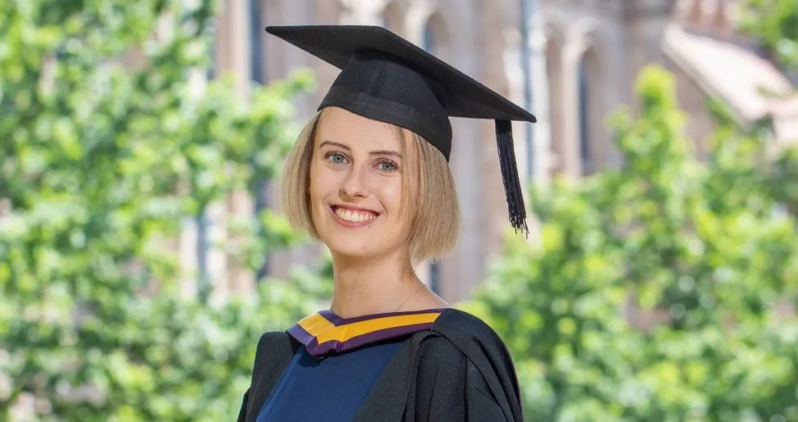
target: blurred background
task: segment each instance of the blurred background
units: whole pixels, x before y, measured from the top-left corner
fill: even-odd
[[[336,69],[263,32],[266,25],[313,24],[369,24],[385,26],[535,113],[538,124],[515,123],[515,149],[527,196],[531,233],[527,239],[510,231],[491,121],[455,119],[451,165],[462,207],[463,233],[453,254],[418,267],[422,279],[449,303],[483,318],[502,336],[515,360],[528,421],[798,421],[798,94],[798,3],[792,0],[211,0],[0,0],[0,421],[214,421],[235,419],[249,381],[257,340],[264,331],[284,329],[328,305],[332,289],[331,261],[325,250],[288,226],[278,210],[277,178],[288,149],[338,73]]]

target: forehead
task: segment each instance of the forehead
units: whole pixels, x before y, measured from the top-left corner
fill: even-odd
[[[347,145],[352,148],[362,147],[367,149],[392,150],[399,151],[401,146],[395,128],[389,124],[363,117],[338,107],[329,107],[324,110],[319,118],[316,129],[315,145],[325,141],[331,141]]]

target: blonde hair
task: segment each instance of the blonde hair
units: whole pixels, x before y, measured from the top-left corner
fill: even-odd
[[[454,182],[447,162],[443,154],[428,142],[416,134],[400,127],[391,125],[400,144],[404,162],[402,174],[402,202],[400,213],[410,212],[411,229],[408,237],[410,262],[415,265],[429,259],[437,259],[453,249],[459,236],[460,226],[460,210]],[[280,188],[281,204],[291,226],[318,239],[318,234],[312,219],[309,197],[309,170],[313,153],[316,128],[324,110],[310,119],[301,132],[287,157],[283,171]],[[408,148],[411,141],[415,148]]]

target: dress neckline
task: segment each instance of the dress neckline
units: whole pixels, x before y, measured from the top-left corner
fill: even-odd
[[[322,310],[306,317],[290,328],[286,332],[305,346],[308,353],[316,358],[329,353],[340,353],[382,341],[412,334],[420,331],[432,329],[434,322],[445,312],[454,308],[432,308],[423,310],[378,313],[346,318],[341,317],[329,309]]]

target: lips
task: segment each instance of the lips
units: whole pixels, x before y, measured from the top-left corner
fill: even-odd
[[[333,206],[332,209],[335,215],[340,219],[346,222],[353,223],[366,223],[376,218],[379,214],[368,210],[358,209],[354,209],[346,207],[337,206]]]

